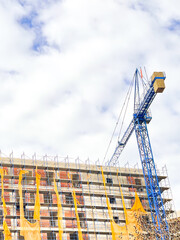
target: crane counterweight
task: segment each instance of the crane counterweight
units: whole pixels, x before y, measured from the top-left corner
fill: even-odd
[[[154,91],[157,93],[161,93],[163,92],[165,88],[165,84],[164,82],[165,78],[166,78],[164,73],[162,72],[154,72],[151,78],[151,79],[153,83]]]

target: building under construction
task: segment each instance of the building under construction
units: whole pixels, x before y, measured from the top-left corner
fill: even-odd
[[[179,220],[173,220],[174,214],[173,204],[166,167],[161,172],[157,170],[154,160],[147,127],[152,118],[149,109],[150,106],[157,93],[163,92],[165,88],[164,82],[166,77],[164,72],[154,72],[150,81],[145,82],[142,75],[142,71],[136,70],[133,80],[135,85],[134,106],[134,110],[133,117],[127,129],[121,139],[118,139],[118,144],[110,160],[104,166],[100,166],[98,162],[94,165],[89,164],[88,160],[85,164],[80,163],[77,158],[74,164],[67,158],[62,161],[58,157],[50,158],[46,156],[41,159],[37,159],[35,155],[32,159],[27,159],[24,154],[20,159],[13,158],[13,154],[8,157],[2,157],[0,161],[1,187],[1,199],[2,203],[1,214],[1,233],[0,238],[7,240],[18,240],[22,239],[27,240],[78,240],[97,240],[101,239],[124,240],[155,239],[159,240],[180,239],[179,232]],[[135,132],[142,166],[142,170],[137,167],[131,168],[127,165],[123,168],[118,168],[118,159],[134,130]],[[140,83],[143,87],[143,98],[140,93]],[[132,92],[132,84],[128,95]]]
[[[82,239],[86,240],[97,239],[112,239],[112,233],[111,218],[113,215],[113,221],[120,227],[126,226],[126,218],[123,203],[124,202],[126,210],[131,209],[135,201],[135,192],[136,192],[146,213],[143,218],[147,226],[151,219],[145,184],[142,170],[135,168],[129,168],[128,164],[123,168],[99,166],[98,164],[90,165],[88,161],[84,165],[77,159],[75,163],[70,162],[68,158],[62,160],[57,157],[53,159],[46,156],[42,160],[28,159],[24,156],[20,159],[14,158],[11,154],[9,158],[2,157],[0,160],[1,170],[1,179],[2,205],[0,213],[1,215],[1,226],[0,239],[11,239],[15,240],[26,239],[40,239],[45,240],[66,239],[71,240]],[[168,218],[172,218],[173,210],[171,195],[168,183],[168,179],[165,167],[163,172],[158,172],[158,177],[160,184],[164,204]],[[20,236],[20,230],[22,230],[21,216],[31,225],[23,230],[28,232],[34,228],[34,224],[39,223],[39,227],[33,230],[35,235],[39,231],[39,237],[29,238],[26,235]],[[3,228],[3,214],[4,220],[7,223],[6,232],[11,238],[4,238],[5,232]],[[38,210],[40,215],[36,219],[34,212]],[[39,199],[39,211],[37,206],[37,196]],[[38,185],[37,178],[37,173],[40,181]],[[132,239],[142,239],[140,238],[129,238]],[[107,199],[111,207],[108,206]],[[3,208],[3,202],[5,202],[5,206]],[[8,213],[4,215],[4,210]],[[127,239],[123,237],[119,239]],[[149,237],[146,239],[154,239]],[[147,235],[147,229],[145,230]]]

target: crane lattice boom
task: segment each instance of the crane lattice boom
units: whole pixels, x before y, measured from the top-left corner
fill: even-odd
[[[154,161],[153,155],[148,132],[147,125],[150,122],[151,118],[148,111],[151,104],[157,93],[164,91],[165,85],[164,86],[165,74],[162,72],[154,72],[151,78],[151,82],[142,100],[140,100],[139,85],[140,72],[136,69],[135,76],[135,86],[134,107],[134,111],[133,118],[124,134],[122,138],[118,143],[113,155],[107,164],[115,166],[118,164],[118,159],[125,146],[133,132],[135,130],[136,137],[140,156],[142,165],[143,172],[145,181],[151,215],[153,223],[157,233],[157,239],[169,239],[169,233],[167,220],[160,189]]]

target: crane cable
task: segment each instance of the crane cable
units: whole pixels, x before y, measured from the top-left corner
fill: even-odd
[[[129,97],[127,103],[126,109],[125,110],[122,122],[120,129],[120,131],[118,137],[118,143],[121,135],[122,129],[124,122],[124,121],[126,114],[130,98],[133,84],[131,82],[132,86],[129,87],[131,87]],[[146,78],[142,77],[141,77],[143,88],[144,94],[145,96],[145,91],[146,91],[148,86],[146,85],[150,84],[148,82],[148,78],[145,67],[144,68],[146,74]],[[132,82],[133,82],[135,75],[134,76]],[[146,82],[143,80],[144,78],[146,81]],[[139,74],[139,71],[138,72]]]
[[[124,114],[122,121],[122,122],[119,133],[118,138],[118,143],[121,135],[121,134],[124,122],[128,107],[131,94],[134,81],[134,76],[130,86],[129,91],[129,95],[127,100],[127,104],[125,109]]]
[[[107,154],[109,150],[110,146],[112,142],[112,140],[114,136],[116,130],[120,120],[124,107],[126,106],[125,112],[124,116],[123,117],[123,123],[124,121],[125,116],[127,109],[127,108],[129,101],[132,90],[133,85],[134,81],[134,76],[136,75],[134,75],[132,80],[130,84],[130,86],[127,93],[122,107],[118,117],[117,121],[115,125],[115,127],[112,134],[111,138],[104,156],[103,161],[104,162],[107,156]],[[119,141],[120,134],[119,132],[118,139]],[[122,129],[122,124],[120,130],[121,131]],[[126,105],[126,101],[127,101],[127,105]]]

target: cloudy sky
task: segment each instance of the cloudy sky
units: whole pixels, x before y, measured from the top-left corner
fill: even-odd
[[[165,92],[156,97],[151,108],[153,118],[148,127],[155,160],[159,170],[166,164],[176,207],[180,211],[180,180],[179,176],[180,166],[180,82],[179,74],[180,58],[180,0],[161,0],[157,1],[129,0],[32,0],[0,0],[0,7],[0,112],[0,150],[7,155],[13,151],[15,156],[19,157],[22,152],[31,157],[35,151],[39,155],[58,155],[62,157],[68,156],[72,158],[78,157],[83,161],[89,158],[92,163],[98,160],[102,162],[126,94],[136,68],[145,67],[149,78],[154,71],[165,71],[167,76]],[[140,163],[135,135],[133,134],[120,159],[120,165],[124,166],[128,160],[130,167]],[[107,155],[107,160],[112,155],[117,141],[115,136]],[[124,122],[124,130],[128,126],[133,110],[130,106],[127,112],[131,114]]]

